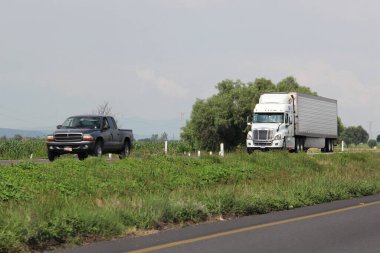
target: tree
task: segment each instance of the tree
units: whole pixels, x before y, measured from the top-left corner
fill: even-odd
[[[222,141],[225,145],[226,149],[231,149],[245,142],[246,134],[248,129],[246,120],[248,116],[252,115],[252,112],[262,93],[269,92],[276,92],[280,91],[287,92],[294,91],[309,94],[316,94],[307,87],[300,86],[293,77],[287,77],[276,85],[270,80],[263,78],[257,79],[253,82],[244,83],[239,80],[223,80],[216,85],[217,93],[209,98],[204,100],[198,99],[193,106],[191,115],[181,133],[181,138],[189,142],[193,147],[210,150],[216,150]]]
[[[159,139],[161,141],[167,141],[168,139],[168,135],[165,131],[164,133],[162,133]]]
[[[376,140],[378,141],[376,142],[380,142],[380,135],[378,135]]]
[[[18,140],[18,141],[23,139],[22,135],[18,134],[15,134],[13,138],[14,140]]]
[[[337,117],[338,136],[340,139],[342,135],[345,129],[345,128],[342,122],[340,117]]]
[[[112,108],[109,103],[109,102],[106,101],[102,103],[103,104],[98,105],[95,113],[99,115],[110,116],[114,116],[111,114],[113,114],[112,112]]]
[[[159,137],[159,135],[157,134],[152,134],[151,138],[150,139],[150,140],[156,142],[154,141],[158,141]]]
[[[361,126],[354,127],[356,126],[349,126],[351,127],[347,127],[344,132],[342,137],[344,141],[347,145],[353,144],[357,145],[361,143],[367,143],[369,136],[366,130]]]
[[[377,141],[373,139],[372,139],[368,141],[368,146],[371,148],[375,148],[373,147],[377,146]]]

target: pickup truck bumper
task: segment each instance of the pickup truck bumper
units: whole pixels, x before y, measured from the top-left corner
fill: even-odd
[[[93,141],[82,141],[80,142],[48,142],[47,145],[48,150],[57,154],[67,154],[71,153],[75,154],[82,153],[90,153],[94,150],[95,142]]]

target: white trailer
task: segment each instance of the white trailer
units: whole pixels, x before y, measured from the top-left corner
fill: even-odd
[[[319,148],[323,152],[332,152],[337,138],[337,100],[321,97],[292,92],[290,93],[267,93],[260,96],[259,103],[255,105],[253,116],[253,121],[247,124],[252,128],[247,135],[247,152],[251,153],[255,150],[283,149],[298,152],[305,151],[311,148]]]

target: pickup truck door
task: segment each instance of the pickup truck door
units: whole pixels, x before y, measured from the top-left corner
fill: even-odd
[[[123,145],[123,137],[121,132],[117,127],[117,125],[113,117],[107,117],[109,123],[111,128],[111,132],[113,137],[112,149],[115,151],[120,151]]]
[[[102,135],[104,140],[103,147],[103,151],[108,151],[113,150],[113,135],[112,130],[110,126],[109,122],[106,117],[103,118],[102,127]]]

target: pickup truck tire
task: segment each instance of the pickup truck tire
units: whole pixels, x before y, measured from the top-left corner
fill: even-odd
[[[130,154],[130,145],[128,141],[124,141],[126,142],[124,143],[123,148],[119,155],[119,158],[122,159],[127,158]]]
[[[52,162],[52,161],[56,160],[55,159],[58,155],[54,153],[54,152],[49,150],[48,153],[48,160]]]
[[[87,158],[88,156],[88,155],[83,153],[79,153],[78,155],[78,159],[81,160],[83,160]]]
[[[99,140],[97,141],[96,141],[93,153],[93,155],[97,157],[101,157],[103,154],[103,142]]]

